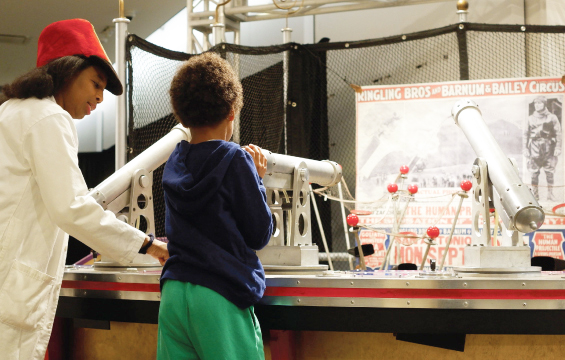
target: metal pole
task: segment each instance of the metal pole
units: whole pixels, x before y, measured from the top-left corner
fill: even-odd
[[[467,22],[468,9],[469,5],[467,0],[458,0],[457,5],[457,13],[459,17],[459,22]]]
[[[398,233],[402,220],[405,215],[407,208],[409,205],[409,203],[412,199],[412,197],[409,197],[403,210],[402,211],[401,215],[395,223],[393,227],[393,233]],[[390,251],[393,245],[394,245],[395,239],[396,237],[391,235],[391,241],[387,250],[385,257],[381,266],[380,270],[382,270],[386,269],[384,265],[388,265],[388,260],[390,256]],[[396,208],[395,206],[394,212],[396,218]]]
[[[287,141],[288,136],[287,131],[287,119],[288,97],[288,90],[289,68],[289,51],[285,51],[283,55],[283,122],[284,144],[284,154],[288,154]],[[283,32],[283,43],[285,44],[291,42],[291,36],[292,28],[286,27],[280,30]]]
[[[430,248],[432,244],[435,245],[433,242],[433,240],[431,238],[427,238],[425,241],[427,245],[423,258],[423,260],[419,268],[419,270],[423,270],[429,251]]]
[[[450,234],[446,244],[442,260],[439,266],[439,270],[440,272],[443,268],[443,267],[453,234],[460,212],[462,204],[465,198],[469,196],[465,193],[459,193],[460,199],[456,213],[453,222]]]
[[[346,219],[345,211],[343,201],[343,195],[342,191],[341,182],[337,183],[339,195],[343,223],[345,239],[346,247],[346,252],[350,247],[348,229]],[[352,260],[352,256],[348,253],[348,258],[350,269],[350,271],[354,269]]]
[[[334,270],[332,262],[331,257],[329,254],[329,249],[323,228],[317,205],[313,191],[312,187],[313,186],[309,185],[309,191],[310,191],[313,208],[316,216],[320,232],[323,244],[326,251],[329,264],[330,270]]]
[[[194,10],[193,7],[193,0],[187,0],[187,51],[185,51],[189,54],[192,54],[194,50],[193,45],[193,28],[191,24],[191,14],[192,16]]]
[[[236,114],[234,121],[233,142],[240,144],[240,138],[241,140],[240,126],[241,122],[240,121],[240,114]],[[240,70],[240,55],[233,52],[234,62],[233,66],[237,76],[241,81]],[[234,30],[234,43],[239,45],[240,41],[240,30]]]
[[[362,248],[362,247],[359,236],[359,228],[357,227],[353,227],[352,230],[354,233],[356,239],[358,251],[359,252],[360,266],[362,270],[366,270],[366,267],[364,255]]]
[[[125,50],[127,31],[127,24],[131,21],[124,17],[123,0],[119,0],[120,10],[120,17],[112,20],[115,24],[116,42],[115,48],[116,50],[116,70],[118,77],[124,88],[124,93],[117,97],[115,132],[115,171],[124,166],[127,161],[127,132],[126,109],[126,59]]]
[[[215,23],[211,25],[213,34],[214,42],[214,46],[219,44],[225,42],[225,10],[224,6],[218,6],[216,10],[218,15]]]

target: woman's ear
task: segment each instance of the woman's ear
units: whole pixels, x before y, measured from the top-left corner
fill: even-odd
[[[230,111],[229,115],[228,117],[229,121],[233,121],[235,118],[235,112],[233,108]]]

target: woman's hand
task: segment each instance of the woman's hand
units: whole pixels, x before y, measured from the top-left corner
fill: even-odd
[[[252,144],[247,145],[242,148],[249,153],[252,157],[257,170],[257,172],[260,178],[263,178],[266,172],[267,168],[267,159],[261,150],[261,148]]]
[[[152,244],[147,250],[147,253],[159,261],[161,265],[164,265],[166,261],[169,257],[169,253],[168,251],[167,244],[161,241],[155,239]]]

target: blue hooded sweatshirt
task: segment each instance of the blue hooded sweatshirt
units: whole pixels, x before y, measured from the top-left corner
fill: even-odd
[[[265,288],[265,276],[263,268],[254,250],[259,250],[266,246],[272,234],[272,219],[270,210],[266,202],[266,190],[256,170],[252,157],[237,144],[219,140],[214,140],[192,145],[184,140],[178,144],[165,165],[162,182],[165,196],[166,210],[165,226],[170,256],[162,270],[161,285],[165,279],[173,279],[207,287],[215,291],[239,307],[246,308],[256,303],[262,298]]]

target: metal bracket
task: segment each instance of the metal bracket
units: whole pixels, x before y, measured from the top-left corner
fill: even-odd
[[[305,245],[312,245],[311,235],[310,212],[309,175],[307,165],[303,162],[301,162],[295,166],[293,184],[290,236],[292,246]]]
[[[472,206],[472,221],[473,225],[472,240],[472,245],[485,246],[489,245],[491,236],[490,225],[490,199],[492,199],[492,184],[490,181],[488,174],[487,164],[485,160],[481,158],[477,158],[474,162],[472,169],[473,177]],[[482,230],[480,227],[480,218],[482,215]]]
[[[155,233],[154,216],[154,211],[152,191],[153,179],[153,174],[144,169],[137,169],[132,177],[130,202],[128,218],[130,225],[137,228],[146,233]]]

